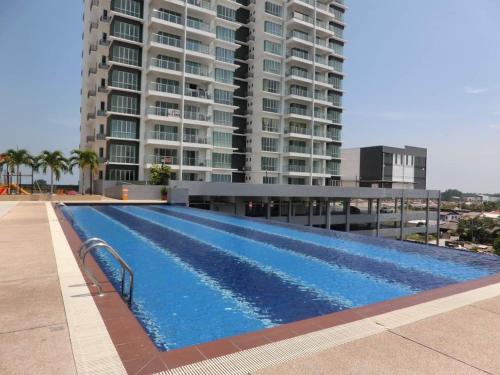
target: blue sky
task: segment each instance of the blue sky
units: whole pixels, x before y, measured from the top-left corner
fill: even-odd
[[[429,187],[443,189],[454,187],[467,191],[500,192],[500,22],[500,0],[435,0],[425,4],[408,0],[349,0],[347,14],[345,84],[344,145],[350,147],[382,144],[394,146],[413,145],[429,148]],[[79,126],[82,13],[82,1],[55,0],[47,1],[5,1],[0,14],[0,39],[3,43],[0,65],[0,150],[18,146],[37,152],[43,149],[62,149],[65,153],[79,145]],[[19,19],[23,20],[23,27],[19,27]]]

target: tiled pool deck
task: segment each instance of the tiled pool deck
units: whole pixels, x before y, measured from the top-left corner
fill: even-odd
[[[455,285],[396,300],[285,325],[271,329],[169,352],[158,352],[140,325],[94,263],[90,262],[99,279],[106,282],[104,297],[92,296],[72,253],[79,246],[79,240],[70,226],[48,203],[19,203],[15,205],[0,203],[0,250],[3,256],[0,267],[0,374],[34,373],[55,374],[176,373],[222,374],[227,373],[295,374],[346,373],[500,373],[498,350],[500,346],[500,275]]]

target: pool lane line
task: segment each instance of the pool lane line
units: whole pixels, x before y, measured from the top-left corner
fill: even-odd
[[[402,268],[409,269],[414,269],[431,273],[441,277],[445,276],[453,279],[457,281],[465,281],[491,275],[490,272],[467,265],[463,265],[449,261],[441,261],[426,255],[404,253],[400,251],[373,245],[366,245],[350,239],[333,238],[329,236],[308,232],[304,232],[299,229],[293,227],[279,226],[228,215],[221,215],[201,210],[195,210],[192,214],[198,216],[212,219],[216,221],[254,229],[284,237],[290,237],[302,242],[307,246],[310,244],[314,244],[327,247],[335,247],[336,250],[351,254],[355,254],[377,260],[396,264]],[[192,209],[176,206],[171,206],[163,209],[179,212],[190,212]]]
[[[333,266],[343,267],[382,281],[396,283],[409,288],[415,292],[457,283],[454,279],[438,276],[428,272],[400,267],[394,263],[377,260],[365,256],[338,251],[337,249],[299,241],[285,237],[259,231],[253,229],[220,222],[202,217],[161,208],[151,207],[143,207],[146,209],[159,212],[214,228],[246,238],[264,243],[308,257],[314,258]]]
[[[97,210],[121,222],[134,231],[144,236],[170,253],[174,254],[184,262],[206,274],[218,282],[221,286],[230,290],[236,295],[240,296],[257,309],[262,315],[267,317],[276,324],[286,323],[338,311],[344,310],[346,306],[334,303],[331,299],[325,299],[311,291],[307,291],[294,284],[286,282],[274,274],[268,273],[253,265],[242,261],[205,244],[166,228],[109,206],[94,208]],[[269,295],[268,291],[271,285],[274,289],[273,294]]]
[[[76,219],[85,217],[94,222],[99,221],[98,226],[102,228],[102,232],[93,231],[97,225],[80,228],[79,238],[86,237],[89,232],[92,237],[96,235],[106,238],[102,233],[112,231],[119,236],[127,235],[133,237],[126,240],[131,246],[126,251],[121,245],[124,237],[114,239],[109,237],[105,239],[111,244],[115,244],[120,254],[136,272],[136,287],[133,312],[141,323],[159,350],[171,350],[199,343],[201,341],[189,341],[185,339],[178,344],[179,335],[171,333],[177,329],[159,319],[147,309],[144,310],[142,306],[145,302],[139,291],[141,275],[134,266],[134,254],[130,252],[131,247],[142,249],[141,244],[146,245],[161,258],[158,262],[164,262],[165,270],[176,275],[184,280],[193,279],[195,284],[197,293],[204,293],[207,299],[222,306],[220,309],[212,309],[212,314],[217,314],[224,320],[224,306],[230,307],[233,312],[237,313],[238,317],[227,315],[227,324],[234,324],[236,320],[240,321],[241,330],[230,330],[229,335],[233,335],[268,328],[274,324],[260,315],[252,307],[239,298],[231,294],[231,291],[222,288],[213,280],[206,275],[196,271],[176,257],[170,254],[166,255],[165,250],[138,233],[132,231],[124,224],[90,207],[78,207],[79,210],[84,209],[89,211],[73,213]],[[107,253],[97,252],[94,256],[109,280],[113,282],[111,274],[116,275],[113,258],[105,260]],[[201,332],[208,321],[201,323],[198,327]],[[208,340],[215,340],[222,337],[213,334]],[[186,337],[190,333],[187,329],[182,335]],[[209,292],[202,292],[200,288],[206,288]],[[160,284],[165,283],[166,279],[162,277]],[[104,268],[102,262],[109,268]],[[169,280],[165,285],[171,285]],[[100,223],[103,219],[107,223]],[[119,277],[117,281],[119,291]],[[172,342],[173,337],[178,340]]]
[[[119,208],[125,211],[157,224],[180,232],[185,235],[191,236],[184,228],[187,224],[191,232],[196,233],[196,239],[214,247],[219,250],[253,263],[264,270],[268,270],[291,282],[319,292],[329,298],[333,298],[350,307],[359,306],[405,296],[414,292],[406,286],[372,278],[355,271],[327,264],[319,260],[246,238],[214,228],[170,216],[162,212],[153,212],[137,207],[132,208]],[[348,293],[354,290],[364,290],[364,293]]]

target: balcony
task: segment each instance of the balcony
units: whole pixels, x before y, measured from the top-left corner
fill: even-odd
[[[201,66],[187,64],[185,67],[185,72],[188,74],[195,75],[197,76],[211,78],[212,74],[209,70],[208,66],[201,65]]]
[[[174,132],[156,131],[151,131],[147,132],[147,139],[159,140],[162,141],[179,142],[179,137],[178,133]]]
[[[102,133],[97,133],[95,137],[97,141],[98,140],[106,140],[106,135]]]
[[[311,134],[311,130],[305,127],[295,126],[291,126],[286,129],[285,130],[285,134],[294,134],[306,136]]]
[[[290,107],[286,110],[286,114],[289,115],[293,115],[309,117],[311,116],[311,111],[306,109],[295,107]]]
[[[181,39],[155,33],[151,35],[151,38],[152,42],[158,43],[163,45],[168,46],[179,48],[182,48]]]
[[[208,114],[200,112],[194,111],[184,111],[184,119],[189,120],[201,121],[206,122],[211,121],[211,118]]]
[[[173,165],[175,166],[179,165],[178,158],[174,156],[169,156],[155,155],[151,154],[145,156],[145,163],[154,165],[161,164]],[[169,161],[169,163],[165,163],[165,161]]]
[[[150,91],[154,91],[163,93],[167,93],[176,95],[180,95],[181,94],[180,85],[164,84],[157,82],[150,82],[149,87]]]
[[[209,100],[211,99],[211,96],[207,90],[201,89],[193,89],[186,87],[185,90],[184,94],[187,96],[195,98],[197,98]]]
[[[183,158],[182,165],[187,167],[206,168],[210,168],[211,162],[211,161],[207,159],[197,158]]]
[[[310,26],[314,25],[314,21],[313,18],[307,15],[297,12],[293,12],[288,15],[288,21],[297,21],[302,24],[304,23],[309,25]]]
[[[304,165],[285,165],[283,168],[283,172],[288,173],[309,173],[310,168],[308,166]]]
[[[152,58],[151,61],[151,66],[156,67],[163,69],[175,71],[181,71],[181,64],[168,60],[160,59],[156,58]]]
[[[305,154],[310,155],[310,151],[311,151],[310,147],[305,146],[289,145],[284,145],[283,150],[284,153],[290,153]]]
[[[154,18],[162,20],[171,23],[182,25],[183,23],[182,17],[171,14],[163,11],[157,10],[153,10],[152,13],[152,18]]]
[[[191,19],[187,19],[186,26],[188,28],[192,29],[209,33],[213,33],[213,29],[209,23],[204,22]]]
[[[205,137],[200,137],[195,135],[185,134],[183,136],[183,142],[197,144],[204,145],[208,145],[211,143],[209,138]]]
[[[312,80],[312,73],[298,69],[291,69],[286,73],[286,77],[292,77],[309,80]]]
[[[147,114],[149,115],[161,117],[169,118],[173,119],[177,121],[180,120],[181,114],[180,110],[178,109],[172,109],[161,107],[150,106],[147,110]]]
[[[87,116],[87,120],[96,119],[96,114],[95,112],[93,113],[88,113]]]
[[[115,155],[111,154],[108,160],[109,160],[110,163],[127,164],[138,164],[137,162],[137,158],[134,156],[130,156],[124,155],[126,156],[120,155]]]
[[[138,141],[136,132],[129,132],[112,130],[110,136],[111,138],[124,139],[129,140],[133,140],[136,141],[137,139]],[[105,135],[103,134],[100,135],[105,139]]]
[[[215,6],[211,4],[213,3],[212,2],[207,0],[185,0],[183,1],[188,3],[187,4],[195,6],[206,10],[213,11],[215,10]]]

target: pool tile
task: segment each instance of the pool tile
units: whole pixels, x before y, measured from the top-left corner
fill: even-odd
[[[239,348],[235,345],[229,340],[225,339],[215,341],[198,345],[197,344],[197,349],[208,359],[237,352],[239,351]]]
[[[256,333],[251,333],[244,335],[229,338],[230,341],[241,350],[244,350],[248,349],[267,344],[271,342],[261,331]]]
[[[272,342],[280,341],[286,339],[291,338],[297,336],[297,334],[288,327],[285,324],[285,326],[270,328],[266,330],[262,331],[262,333],[266,338]]]
[[[201,361],[207,358],[195,347],[188,347],[186,348],[164,352],[159,355],[164,364],[170,369]]]

